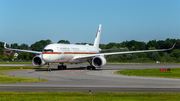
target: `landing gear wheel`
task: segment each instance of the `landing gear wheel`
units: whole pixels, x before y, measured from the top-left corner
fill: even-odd
[[[92,66],[92,70],[96,70],[96,68]]]
[[[67,66],[65,65],[58,65],[58,69],[61,70],[67,69]]]
[[[51,71],[50,67],[50,63],[48,63],[48,68],[45,70],[50,71]]]
[[[47,68],[47,71],[51,71],[51,69],[49,68]]]
[[[87,70],[95,70],[97,69],[93,66],[87,66]]]
[[[65,66],[63,66],[63,69],[67,69],[67,67]]]
[[[87,70],[90,70],[90,66],[87,66]]]

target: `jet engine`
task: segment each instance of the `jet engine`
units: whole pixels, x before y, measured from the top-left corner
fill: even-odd
[[[36,55],[32,60],[33,65],[37,67],[41,67],[45,65],[46,63],[42,60],[42,56],[40,55]]]
[[[97,67],[100,68],[106,64],[106,59],[104,57],[100,56],[96,57],[95,56],[92,60],[92,65],[97,68]]]

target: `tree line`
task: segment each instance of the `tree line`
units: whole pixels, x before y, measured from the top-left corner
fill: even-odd
[[[176,62],[180,62],[180,39],[171,39],[167,38],[166,40],[161,40],[155,41],[157,40],[151,40],[148,42],[147,43],[139,41],[132,40],[130,41],[124,41],[120,43],[117,43],[111,42],[107,44],[101,44],[100,43],[99,48],[104,49],[114,49],[111,51],[103,51],[106,52],[125,51],[132,51],[143,50],[162,49],[167,49],[172,47],[174,43],[176,43],[175,47],[173,49],[166,52],[157,52],[145,53],[127,54],[121,55],[109,56],[107,57],[107,61],[120,61],[141,62],[154,61],[158,61],[169,62],[167,61]],[[36,42],[29,46],[27,44],[23,44],[19,45],[16,43],[11,44],[7,44],[7,46],[8,48],[21,49],[38,51],[42,51],[45,46],[52,43],[52,41],[48,39],[49,40],[41,40]],[[8,55],[9,54],[3,54],[4,50],[3,48],[4,46],[4,42],[0,42],[0,60],[9,61],[11,61],[14,57],[14,52]],[[32,60],[32,59],[34,56],[34,54],[23,52],[22,53],[18,55],[18,57],[14,60]],[[69,44],[71,43],[67,40],[60,40],[56,43]],[[75,44],[82,45],[88,44],[90,45],[94,45],[91,43],[81,42],[83,43],[77,43]]]

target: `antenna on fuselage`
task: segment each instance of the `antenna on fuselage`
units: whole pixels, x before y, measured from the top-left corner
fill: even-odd
[[[101,28],[101,24],[99,24],[99,26],[97,34],[95,39],[93,47],[94,46],[99,47],[100,38]]]

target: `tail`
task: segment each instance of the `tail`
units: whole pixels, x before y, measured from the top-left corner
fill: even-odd
[[[99,24],[99,26],[97,34],[95,39],[93,47],[94,46],[99,47],[100,38],[101,28],[101,24]]]

